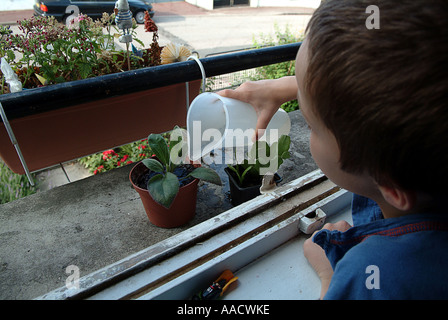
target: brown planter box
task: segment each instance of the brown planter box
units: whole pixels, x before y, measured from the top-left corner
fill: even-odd
[[[181,83],[164,87],[147,90],[80,104],[12,120],[9,121],[30,172],[35,171],[84,156],[145,138],[151,133],[160,133],[170,130],[176,125],[185,126],[187,110],[186,101],[186,83]],[[9,168],[20,175],[25,173],[19,158],[5,128],[4,124],[0,122],[0,156]],[[197,80],[189,83],[189,97],[190,103],[198,95],[201,81]]]

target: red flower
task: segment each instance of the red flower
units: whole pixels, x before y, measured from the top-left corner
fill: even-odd
[[[103,155],[102,159],[105,160],[109,159],[113,156],[117,156],[116,152],[114,150],[110,149],[111,150],[107,150],[103,152]]]
[[[101,173],[104,168],[104,165],[99,165],[101,166],[98,166],[96,170],[94,170],[93,174],[95,175],[99,173]]]
[[[115,155],[113,156],[117,155],[115,151],[111,149],[109,150],[107,150],[103,152],[103,155]]]

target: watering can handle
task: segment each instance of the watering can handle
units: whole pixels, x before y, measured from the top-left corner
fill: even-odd
[[[202,92],[205,92],[206,90],[205,83],[206,85],[206,77],[205,70],[200,60],[194,55],[192,55],[187,58],[187,62],[189,60],[195,60],[199,66],[202,76]],[[189,96],[189,84],[190,83],[186,82],[186,100],[187,109],[188,111],[190,102]]]

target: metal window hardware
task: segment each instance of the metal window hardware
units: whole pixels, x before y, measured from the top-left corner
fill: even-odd
[[[325,224],[326,216],[325,212],[319,208],[314,211],[302,217],[299,222],[299,230],[306,234],[313,234],[315,231],[320,229]]]
[[[2,105],[0,102],[0,114],[6,130],[9,136],[11,141],[15,148],[17,153],[25,172],[31,186],[34,186],[34,182],[28,169],[26,162],[20,149],[19,145],[8,120]]]

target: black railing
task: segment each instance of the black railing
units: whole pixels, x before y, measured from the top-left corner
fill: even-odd
[[[202,79],[201,72],[196,61],[192,60],[184,62],[177,63],[106,75],[93,78],[26,90],[16,93],[0,95],[0,101],[9,120],[15,119],[91,101],[170,85],[185,82]],[[276,63],[294,60],[301,43],[284,45],[252,50],[200,59],[207,77],[215,76]]]

